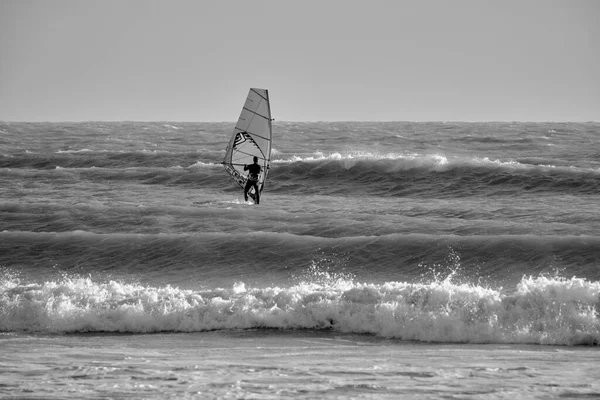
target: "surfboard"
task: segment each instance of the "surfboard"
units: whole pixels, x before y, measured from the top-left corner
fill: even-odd
[[[244,166],[253,163],[253,156],[258,157],[258,163],[261,167],[261,172],[258,178],[258,190],[260,194],[264,188],[270,166],[272,134],[272,122],[268,89],[250,88],[240,115],[226,149],[226,153],[223,162],[224,167],[234,181],[244,188],[248,178],[248,171],[244,171]],[[256,204],[255,188],[251,188],[248,194]]]

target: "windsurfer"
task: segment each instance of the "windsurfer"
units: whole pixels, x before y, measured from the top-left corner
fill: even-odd
[[[249,165],[244,165],[244,171],[249,171],[247,181],[244,190],[244,195],[245,201],[248,201],[248,192],[250,188],[254,187],[254,193],[256,201],[255,200],[256,204],[259,204],[260,194],[259,190],[258,185],[259,176],[261,171],[261,167],[258,163],[258,157],[254,155],[253,159],[254,163]]]

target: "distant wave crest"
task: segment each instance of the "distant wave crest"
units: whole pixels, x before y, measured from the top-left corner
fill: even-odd
[[[387,165],[393,165],[398,170],[422,169],[432,171],[446,171],[457,168],[484,169],[501,169],[512,172],[517,170],[558,171],[569,173],[600,175],[600,168],[585,168],[561,165],[553,165],[551,160],[524,160],[520,161],[511,159],[501,160],[487,157],[449,156],[442,153],[428,153],[424,154],[412,153],[378,153],[362,151],[324,153],[319,151],[309,155],[296,155],[273,160],[274,164],[288,165],[295,163],[320,164],[336,163],[347,168],[351,168],[361,163],[368,166]]]
[[[358,193],[366,191],[372,194],[380,193],[403,196],[413,195],[418,191],[421,195],[444,196],[444,191],[455,195],[459,193],[488,193],[500,190],[508,190],[516,193],[527,190],[592,194],[600,191],[600,169],[585,168],[562,165],[552,165],[550,161],[537,160],[533,163],[510,159],[504,160],[473,156],[448,156],[442,153],[416,154],[353,152],[343,153],[335,152],[327,154],[317,152],[309,155],[283,157],[275,160],[270,176],[274,179],[281,177],[287,181],[309,181],[316,191],[321,183],[330,189],[337,185],[339,189]],[[424,193],[420,188],[425,188],[428,193]]]

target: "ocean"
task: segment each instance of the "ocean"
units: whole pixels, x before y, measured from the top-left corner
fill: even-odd
[[[259,206],[244,201],[243,191],[220,165],[235,123],[123,122],[37,123],[0,122],[0,398],[15,399],[195,398],[212,399],[584,398],[600,397],[600,123],[322,122],[273,122],[272,164]]]

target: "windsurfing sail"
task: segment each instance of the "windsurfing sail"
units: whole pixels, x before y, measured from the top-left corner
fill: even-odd
[[[262,167],[258,180],[259,195],[264,187],[269,170],[270,164],[272,133],[272,122],[268,90],[264,89],[251,88],[249,92],[239,118],[227,147],[223,163],[226,170],[234,180],[243,188],[246,184],[248,171],[244,171],[244,166],[253,163],[253,156],[258,157],[258,164]],[[255,200],[254,187],[248,194]]]

